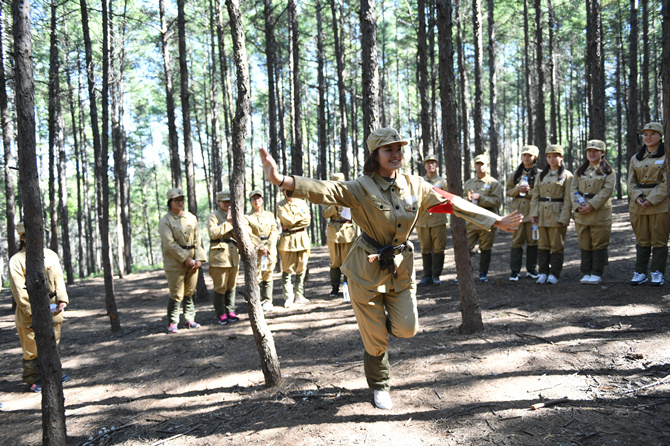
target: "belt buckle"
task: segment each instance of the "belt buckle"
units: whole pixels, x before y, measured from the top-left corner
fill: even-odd
[[[551,197],[545,197],[545,199],[547,202],[551,202],[552,201]]]

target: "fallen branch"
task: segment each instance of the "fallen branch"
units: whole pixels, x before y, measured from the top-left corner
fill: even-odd
[[[551,341],[542,337],[525,333],[523,333],[515,332],[515,336],[516,335],[523,338],[529,338],[536,339],[549,344],[554,345],[554,342]]]
[[[334,372],[334,374],[338,374],[344,372],[361,365],[363,364],[363,361],[358,361],[351,365],[351,366],[344,369],[339,370]]]
[[[670,379],[670,375],[668,375],[655,383],[649,384],[636,389],[634,389],[624,392],[624,394],[632,393],[637,391],[656,386],[662,384]]]
[[[559,399],[549,400],[539,403],[531,405],[531,409],[534,410],[541,409],[539,408],[549,407],[567,402],[570,400],[566,397]]]
[[[129,427],[134,426],[134,424],[127,424],[129,425],[125,425],[117,427],[112,428],[108,430],[106,430],[95,437],[88,440],[81,444],[81,446],[86,446],[92,444],[99,439],[107,435],[109,435],[118,431]]]
[[[165,439],[159,441],[151,444],[150,446],[157,446],[168,442],[174,439],[176,439],[186,435],[193,431],[198,430],[196,429],[200,428],[201,424],[199,424],[185,432],[181,433]]]

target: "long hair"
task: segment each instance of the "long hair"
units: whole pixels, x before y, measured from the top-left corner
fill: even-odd
[[[665,153],[664,147],[664,143],[660,142],[656,155],[652,155],[649,157],[654,158],[658,158],[662,157]],[[635,155],[638,161],[642,161],[643,158],[645,154],[646,149],[646,145],[643,144],[640,149]]]
[[[564,163],[560,162],[562,163],[560,164],[557,172],[558,176],[558,181],[564,180],[563,179],[565,175],[565,168]],[[540,180],[541,182],[544,178],[551,170],[548,166],[547,169],[543,170],[540,174]]]
[[[378,150],[374,150],[368,157],[365,162],[363,168],[363,174],[368,175],[372,174],[377,171],[378,171],[379,167],[378,156]]]
[[[612,174],[613,170],[612,166],[608,163],[603,153],[603,155],[596,170],[597,175],[607,175]],[[582,164],[575,173],[575,176],[582,176],[590,164],[589,160],[587,158]]]
[[[524,164],[522,163],[519,165],[514,174],[514,183],[517,184],[521,179],[524,173],[528,176],[528,180],[529,186],[532,189],[534,186],[535,177],[536,177],[538,173],[537,160],[535,160],[531,169],[527,173],[525,170]]]

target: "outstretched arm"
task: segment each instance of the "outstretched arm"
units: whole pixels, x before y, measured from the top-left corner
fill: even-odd
[[[279,171],[276,162],[265,148],[260,148],[259,152],[262,163],[264,173],[269,182],[286,190],[291,191],[295,190],[295,183],[293,177],[282,175]]]
[[[518,229],[518,226],[522,223],[523,219],[523,215],[518,213],[518,211],[515,211],[507,215],[500,217],[494,224],[494,226],[506,232],[513,232]]]

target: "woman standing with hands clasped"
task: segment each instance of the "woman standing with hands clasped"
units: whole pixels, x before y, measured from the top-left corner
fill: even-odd
[[[570,219],[571,204],[570,191],[572,175],[563,164],[563,148],[559,145],[549,145],[545,152],[548,166],[540,175],[534,186],[531,201],[531,221],[538,224],[539,234],[539,250],[538,254],[539,274],[536,284],[554,284],[558,283],[564,260],[564,242]]]
[[[644,144],[638,153],[631,158],[628,179],[628,192],[630,199],[629,209],[631,222],[636,238],[636,261],[634,275],[630,283],[634,286],[647,282],[647,276],[649,260],[651,256],[651,286],[663,286],[668,253],[668,237],[670,232],[666,164],[666,156],[662,140],[663,136],[663,126],[659,123],[652,122],[645,125],[641,132]]]
[[[604,270],[607,260],[607,249],[609,244],[612,224],[612,210],[611,197],[615,186],[616,176],[611,166],[605,159],[606,144],[600,140],[589,140],[586,145],[586,152],[587,158],[575,173],[571,187],[571,194],[575,225],[581,251],[581,265],[580,269],[583,276],[579,283],[593,285],[601,283]]]
[[[322,181],[296,176],[285,176],[279,173],[276,163],[265,149],[260,149],[264,172],[270,182],[286,190],[289,195],[305,198],[314,203],[350,207],[352,220],[362,229],[341,269],[348,278],[352,304],[365,348],[364,369],[369,387],[374,390],[374,405],[381,409],[391,409],[390,384],[390,368],[387,351],[389,334],[404,338],[413,337],[418,328],[415,275],[412,244],[407,240],[411,233],[421,212],[434,206],[447,202],[454,214],[486,228],[497,227],[510,232],[521,222],[522,216],[513,214],[503,217],[472,204],[461,198],[435,189],[420,177],[399,173],[403,158],[403,147],[409,142],[401,139],[397,131],[390,128],[382,128],[371,133],[367,140],[370,155],[364,164],[364,174],[355,180],[342,182]]]

